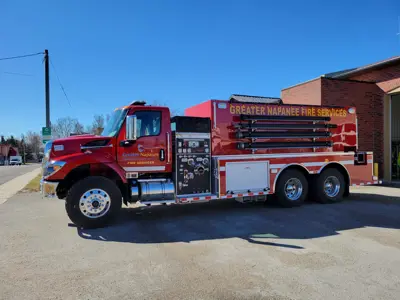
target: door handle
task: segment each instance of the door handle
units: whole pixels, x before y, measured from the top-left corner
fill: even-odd
[[[161,149],[160,152],[160,161],[164,161],[165,159],[165,153],[164,149]]]

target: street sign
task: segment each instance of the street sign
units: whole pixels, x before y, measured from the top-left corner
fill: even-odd
[[[49,127],[42,127],[42,140],[43,144],[45,144],[52,139],[51,132],[51,128]]]
[[[51,127],[42,127],[42,135],[45,136],[51,136]]]

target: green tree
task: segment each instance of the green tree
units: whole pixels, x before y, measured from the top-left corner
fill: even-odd
[[[34,159],[33,154],[32,146],[30,144],[26,144],[25,151],[26,155],[25,153],[25,160],[27,161],[32,160]]]
[[[18,140],[15,139],[13,135],[12,135],[7,139],[6,143],[7,141],[7,144],[9,144],[13,147],[18,148]]]
[[[6,141],[3,135],[1,135],[0,145],[1,144],[5,144],[6,142]]]
[[[18,144],[18,152],[19,154],[22,158],[24,164],[26,163],[25,158],[25,154],[24,156],[25,148],[24,150],[25,145],[24,136],[22,135],[21,139]]]

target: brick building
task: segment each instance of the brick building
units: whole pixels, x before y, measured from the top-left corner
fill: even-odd
[[[10,156],[13,156],[18,155],[18,149],[15,148],[10,145],[6,144],[0,144],[0,162],[3,163],[5,162],[3,161],[9,159]]]
[[[359,138],[359,150],[373,150],[375,155],[375,162],[379,163],[379,175],[386,180],[400,180],[400,166],[396,163],[400,152],[400,55],[383,61],[360,67],[327,74],[314,79],[282,90],[281,97],[284,103],[291,104],[303,104],[349,106],[355,106],[357,110]]]

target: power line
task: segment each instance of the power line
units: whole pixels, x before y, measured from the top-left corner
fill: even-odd
[[[28,74],[13,72],[3,72],[1,73],[12,75],[27,76],[33,76],[32,74]]]
[[[0,58],[0,61],[7,60],[18,59],[28,57],[40,55],[43,55],[43,52],[40,52],[31,54],[16,56],[10,57]]]
[[[72,106],[68,96],[67,95],[67,94],[61,82],[56,70],[52,61],[52,59],[48,59],[50,60],[50,63],[53,69],[59,84],[61,89],[62,90],[67,101],[70,107],[72,108]]]

